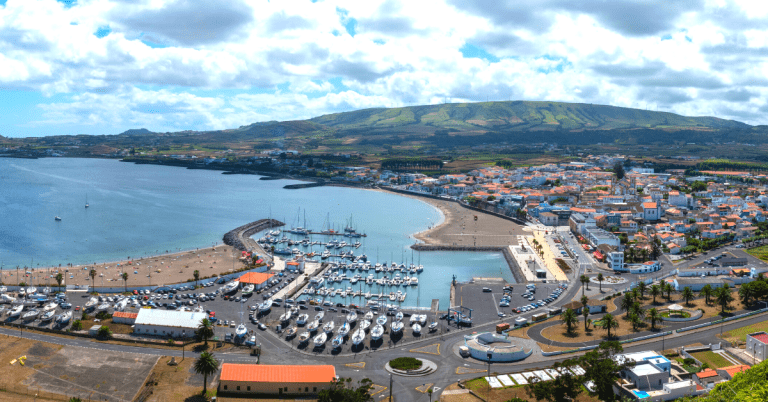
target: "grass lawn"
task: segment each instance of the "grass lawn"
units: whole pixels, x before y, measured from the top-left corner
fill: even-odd
[[[705,351],[699,352],[691,353],[691,355],[702,363],[702,364],[707,363],[712,368],[716,368],[727,367],[733,365],[732,363],[723,357],[718,354],[711,351]]]
[[[722,338],[731,342],[738,341],[742,342],[746,342],[746,335],[752,333],[764,331],[768,331],[768,320],[747,326],[742,327],[723,333]]]
[[[515,397],[527,401],[536,402],[536,399],[527,395],[524,386],[519,385],[510,387],[498,388],[490,388],[490,393],[488,383],[484,378],[481,377],[476,379],[465,382],[465,386],[484,398],[489,402],[506,402]],[[577,402],[599,402],[598,397],[590,396],[588,392],[584,390],[575,400]],[[452,401],[454,399],[442,399]],[[463,401],[468,399],[460,399]]]
[[[754,248],[748,249],[747,248],[746,252],[762,260],[768,261],[768,245],[765,245]]]
[[[607,337],[607,331],[602,328],[597,328],[590,326],[588,331],[585,334],[583,318],[574,326],[573,334],[567,334],[565,325],[561,324],[548,327],[540,332],[546,338],[554,341],[570,343],[578,343],[603,339]],[[629,321],[623,319],[624,315],[616,316],[615,317],[619,323],[619,328],[611,329],[611,336],[620,336],[650,330],[650,324],[646,322],[645,326],[639,325],[636,332],[633,330],[632,325]],[[656,323],[655,329],[664,328],[663,323]]]

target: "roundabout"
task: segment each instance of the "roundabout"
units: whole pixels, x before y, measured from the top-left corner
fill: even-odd
[[[612,285],[623,284],[628,281],[624,277],[610,275],[603,278],[602,285],[608,285],[608,286]],[[597,280],[597,276],[593,276],[589,278],[591,284],[592,283],[598,285],[602,284]]]
[[[417,377],[429,375],[437,370],[437,364],[429,360],[420,358],[406,357],[400,357],[389,361],[385,366],[385,370],[390,373],[395,375],[407,377]]]

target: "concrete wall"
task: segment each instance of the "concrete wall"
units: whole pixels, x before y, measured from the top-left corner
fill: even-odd
[[[749,353],[753,354],[756,358],[761,360],[765,359],[767,350],[767,345],[764,344],[750,335],[748,334],[746,338],[746,348],[745,350]]]
[[[194,337],[196,328],[182,328],[139,324],[134,326],[134,333],[144,335],[156,336],[165,338],[172,337],[182,337],[182,332],[186,338]]]
[[[330,382],[324,383],[274,383],[256,382],[234,381],[221,381],[218,389],[220,393],[243,394],[286,395],[315,395],[321,390],[330,388]]]

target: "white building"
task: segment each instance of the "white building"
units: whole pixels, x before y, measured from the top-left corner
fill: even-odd
[[[209,316],[204,312],[190,312],[154,309],[140,309],[134,324],[134,333],[142,335],[159,336],[164,338],[173,337],[193,337],[202,320]]]
[[[746,351],[751,354],[757,359],[761,361],[766,358],[766,352],[768,352],[768,334],[765,332],[760,332],[756,333],[748,334],[746,338]]]

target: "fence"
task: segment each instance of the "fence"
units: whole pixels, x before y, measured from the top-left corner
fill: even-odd
[[[753,312],[747,313],[741,315],[729,317],[721,320],[700,324],[695,325],[675,330],[678,333],[680,333],[712,325],[721,324],[725,322],[732,321],[738,319],[744,318],[765,312],[768,312],[768,307],[763,309],[757,310]]]
[[[546,357],[579,352],[584,351],[591,350],[597,348],[597,345],[593,345],[564,351],[548,352],[542,352],[542,355]],[[635,342],[649,339],[657,337],[671,335],[673,331],[669,331],[661,333],[653,334],[636,338],[628,339],[619,342],[623,344],[628,343]]]

